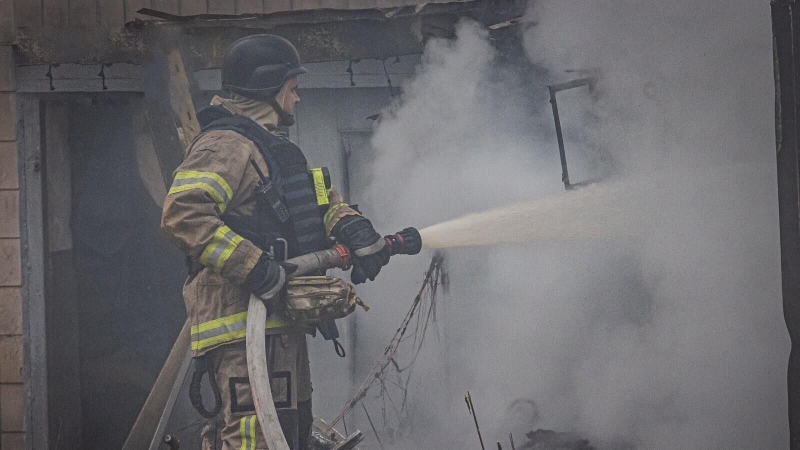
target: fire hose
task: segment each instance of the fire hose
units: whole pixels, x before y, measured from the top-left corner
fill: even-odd
[[[267,363],[266,338],[264,327],[267,317],[267,308],[263,301],[252,294],[249,301],[246,329],[246,342],[247,362],[251,388],[257,417],[267,443],[269,450],[290,450],[279,421],[269,382],[269,368]],[[342,245],[336,245],[332,248],[299,256],[285,261],[298,267],[288,278],[292,278],[333,268],[347,269],[350,265],[351,257],[350,251]],[[393,255],[404,254],[414,255],[421,251],[421,237],[415,228],[407,228],[399,233],[383,238]]]

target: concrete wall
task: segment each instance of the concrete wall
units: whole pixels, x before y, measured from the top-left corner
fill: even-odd
[[[23,421],[24,404],[22,379],[23,357],[21,292],[19,207],[19,189],[17,164],[15,87],[13,65],[13,51],[10,45],[14,35],[12,6],[9,0],[0,0],[0,433],[0,447],[4,450],[15,450],[24,448]]]

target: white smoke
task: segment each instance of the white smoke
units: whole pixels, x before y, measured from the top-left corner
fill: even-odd
[[[565,102],[564,119],[569,151],[577,155],[602,148],[612,156],[621,182],[634,177],[659,186],[636,192],[648,205],[647,213],[619,205],[646,229],[645,239],[559,242],[453,250],[449,253],[452,291],[439,317],[438,334],[416,368],[411,393],[413,435],[401,444],[411,448],[475,448],[477,439],[462,396],[471,390],[486,442],[503,441],[513,431],[518,448],[526,431],[540,427],[580,433],[599,443],[627,442],[639,449],[761,449],[786,447],[788,439],[785,374],[789,343],[782,320],[775,171],[770,23],[768,4],[743,0],[724,3],[708,1],[540,0],[531,6],[523,39],[528,56],[538,69],[539,77],[501,65],[486,31],[470,21],[459,24],[456,39],[429,42],[417,76],[375,131],[374,183],[365,202],[373,221],[386,231],[412,225],[421,227],[469,213],[561,193],[560,168],[546,85],[578,77],[564,70],[590,70],[602,77],[591,109],[585,99]],[[360,291],[374,308],[359,322],[360,354],[378,356],[412,300],[425,258],[397,258]]]

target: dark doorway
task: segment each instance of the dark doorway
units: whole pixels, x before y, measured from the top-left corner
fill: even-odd
[[[121,447],[144,402],[185,319],[181,290],[186,275],[182,257],[159,230],[160,212],[158,182],[165,195],[165,181],[159,166],[137,151],[137,117],[141,114],[140,99],[137,95],[83,95],[48,97],[42,102],[44,188],[46,256],[45,290],[50,444],[54,448],[108,449]]]

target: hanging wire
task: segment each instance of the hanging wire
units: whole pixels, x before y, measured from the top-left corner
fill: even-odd
[[[352,66],[354,61],[350,60],[349,63],[348,67],[345,72],[349,74],[350,82],[350,86],[352,87],[357,85],[354,81],[354,74]]]
[[[379,436],[375,426],[365,406],[362,401],[361,405],[375,436],[381,450],[384,450],[384,447]]]
[[[53,84],[53,77],[52,70],[53,66],[54,65],[50,64],[48,66],[48,70],[45,75],[49,80],[49,90],[53,91],[55,88]]]
[[[386,77],[391,97],[395,97],[395,93],[390,75],[386,66],[386,59],[383,59],[382,62],[384,73]]]
[[[412,368],[418,357],[425,341],[424,336],[428,329],[428,325],[434,315],[430,310],[436,308],[436,297],[438,290],[438,286],[444,278],[443,267],[444,257],[442,253],[437,252],[433,256],[429,267],[424,276],[423,282],[409,310],[382,355],[376,363],[356,393],[336,418],[329,424],[331,429],[340,421],[359,403],[364,399],[371,388],[376,385],[381,387],[376,397],[382,401],[382,407],[384,426],[386,425],[386,401],[400,421],[408,409],[408,389],[411,378]],[[410,362],[403,367],[396,361],[401,345],[409,339],[412,339]],[[393,400],[387,387],[387,382],[402,391],[402,401],[398,407]],[[396,382],[388,378],[391,373],[395,374]],[[406,336],[410,330],[412,335]]]
[[[104,70],[105,66],[104,64],[101,64],[100,70],[98,74],[98,75],[101,79],[102,86],[102,90],[108,90],[108,88],[106,84],[106,78]]]

